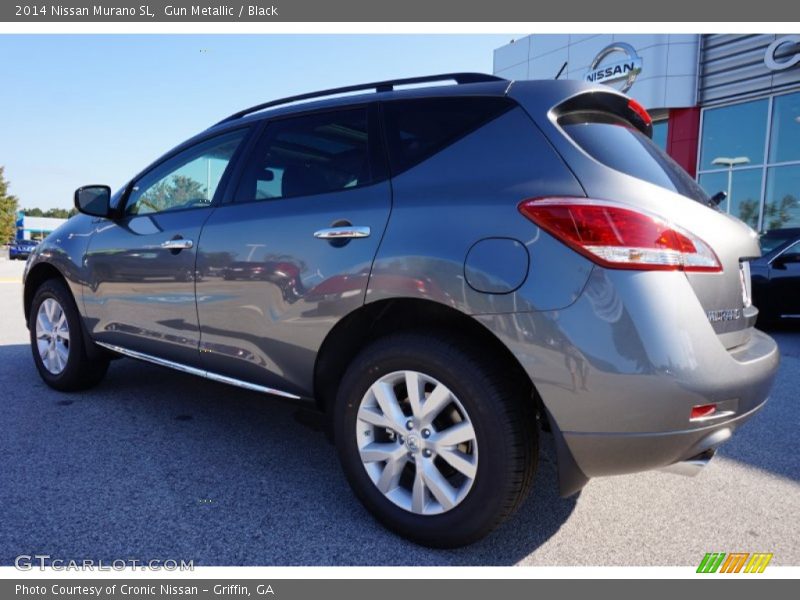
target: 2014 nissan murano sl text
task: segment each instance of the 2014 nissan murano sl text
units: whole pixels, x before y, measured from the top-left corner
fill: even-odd
[[[85,186],[74,194],[79,214],[53,233],[32,253],[25,272],[24,303],[35,364],[44,381],[60,391],[87,388],[102,379],[112,357],[129,356],[240,387],[312,403],[327,416],[344,472],[358,498],[385,526],[421,544],[452,548],[482,538],[520,506],[534,478],[540,428],[554,435],[562,495],[575,494],[590,478],[661,468],[694,472],[765,403],[779,363],[775,342],[753,327],[758,310],[751,305],[748,260],[760,254],[756,234],[740,221],[719,211],[691,177],[651,142],[651,118],[638,103],[607,87],[571,81],[507,81],[493,76],[465,73],[372,83],[269,102],[235,114],[167,153],[112,196],[107,186]]]

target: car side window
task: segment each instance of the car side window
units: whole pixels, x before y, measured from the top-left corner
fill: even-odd
[[[796,242],[796,243],[785,251],[781,256],[782,262],[787,264],[791,264],[800,263],[800,242]]]
[[[392,174],[396,175],[420,163],[516,106],[512,100],[504,97],[470,97],[466,96],[399,100],[394,100],[383,103],[383,112],[386,136]]]
[[[321,194],[359,187],[372,182],[367,108],[354,108],[281,119],[268,124],[249,160],[236,195],[236,202],[258,201]]]
[[[246,130],[241,129],[199,143],[158,165],[134,183],[127,201],[125,213],[129,215],[139,215],[206,206],[212,203],[220,182],[233,156],[246,134]]]

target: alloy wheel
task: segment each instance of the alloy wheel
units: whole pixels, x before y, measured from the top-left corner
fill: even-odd
[[[356,434],[361,461],[373,483],[384,496],[400,508],[419,515],[432,515],[446,512],[458,506],[468,494],[476,477],[478,462],[478,448],[474,427],[463,405],[448,387],[434,378],[416,371],[398,371],[383,376],[371,385],[361,401],[357,415]]]
[[[66,315],[60,303],[53,298],[46,298],[40,305],[37,313],[36,324],[36,339],[39,355],[46,370],[53,375],[58,375],[65,369],[69,357],[70,341],[70,334]]]

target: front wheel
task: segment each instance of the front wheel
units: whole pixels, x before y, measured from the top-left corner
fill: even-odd
[[[454,547],[466,545],[484,537],[520,505],[530,485],[537,460],[537,432],[522,382],[507,373],[514,371],[458,340],[424,334],[395,334],[372,343],[349,366],[338,391],[334,426],[338,454],[349,482],[361,502],[387,527],[414,541],[431,547]]]
[[[82,330],[81,318],[71,294],[65,284],[61,280],[52,279],[44,282],[36,291],[31,306],[29,327],[32,352],[35,364],[43,380],[52,388],[63,391],[72,391],[84,389],[94,386],[103,378],[110,362],[104,357],[91,358],[87,356]]]

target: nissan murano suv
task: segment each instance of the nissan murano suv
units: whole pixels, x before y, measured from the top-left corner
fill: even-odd
[[[774,341],[754,328],[748,260],[760,255],[757,236],[746,224],[718,210],[697,183],[651,141],[651,118],[639,104],[611,88],[572,81],[515,81],[469,72],[359,85],[273,101],[238,112],[168,152],[113,195],[107,186],[89,185],[74,193],[79,214],[53,233],[33,252],[25,271],[24,304],[35,365],[47,385],[69,392],[99,383],[113,358],[131,357],[235,386],[308,403],[326,415],[344,472],[356,496],[385,526],[421,544],[450,548],[480,540],[521,505],[534,479],[540,430],[554,435],[561,495],[576,494],[590,478],[663,468],[693,473],[765,403],[780,360]]]

